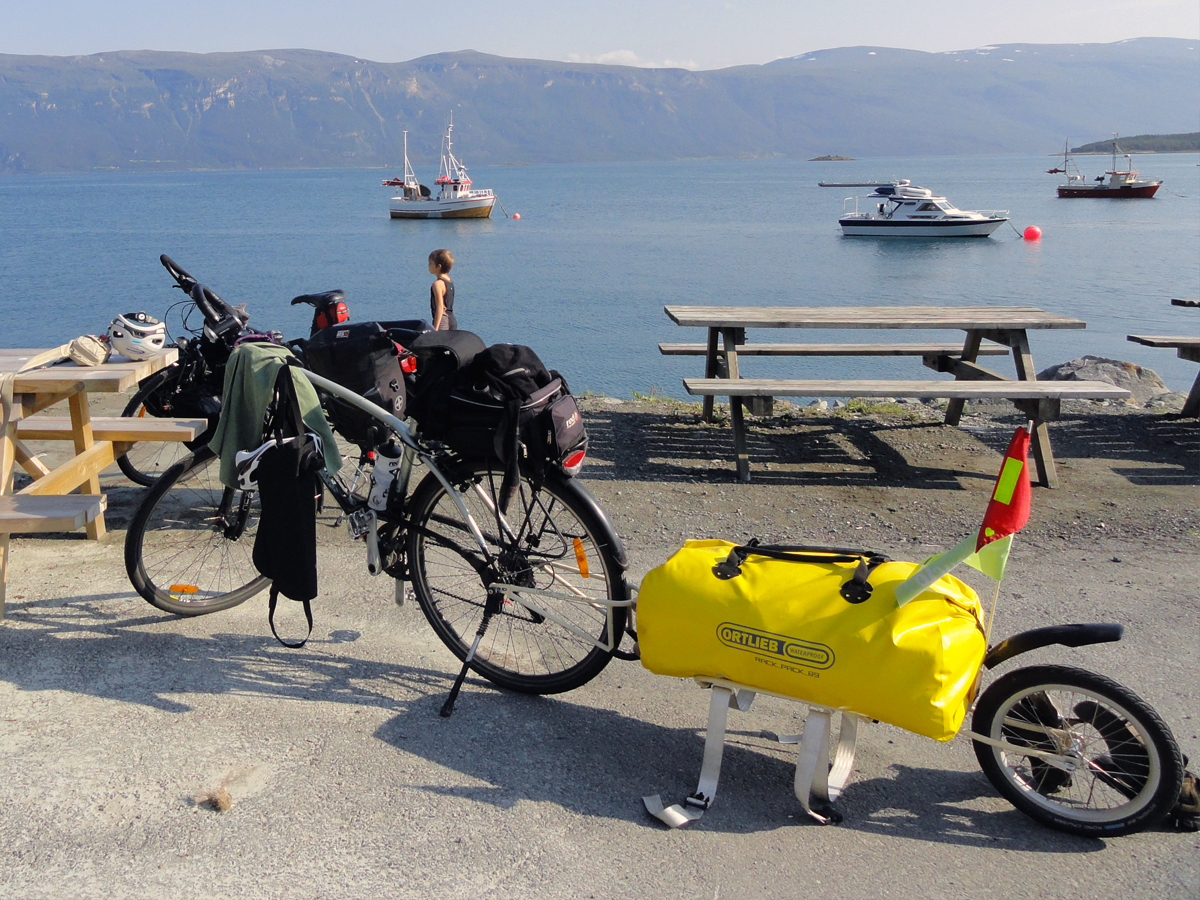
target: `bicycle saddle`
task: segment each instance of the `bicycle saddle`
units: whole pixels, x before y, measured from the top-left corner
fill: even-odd
[[[345,291],[340,289],[311,294],[300,295],[293,298],[290,305],[307,304],[315,307],[319,307],[325,304],[332,303],[345,299],[346,295]]]

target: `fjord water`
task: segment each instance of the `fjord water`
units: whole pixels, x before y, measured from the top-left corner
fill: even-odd
[[[1088,354],[1136,362],[1159,371],[1171,389],[1186,391],[1197,371],[1171,352],[1129,344],[1126,334],[1200,334],[1200,310],[1172,307],[1168,298],[1200,296],[1200,170],[1196,153],[1137,157],[1138,170],[1166,182],[1155,199],[1146,201],[1057,200],[1051,157],[884,159],[821,163],[790,160],[471,168],[477,186],[494,188],[502,204],[488,221],[391,221],[380,170],[149,173],[18,176],[0,180],[0,347],[53,346],[79,334],[103,332],[114,314],[141,309],[160,317],[180,295],[157,259],[164,252],[229,301],[248,304],[254,326],[307,335],[308,308],[288,306],[295,294],[343,288],[355,320],[428,317],[427,253],[440,246],[454,251],[458,323],[487,340],[527,343],[574,388],[626,398],[635,392],[684,397],[681,378],[703,374],[700,359],[660,357],[658,341],[704,340],[702,331],[678,328],[662,312],[667,304],[772,305],[1032,305],[1087,321],[1085,331],[1041,331],[1030,334],[1038,369]],[[836,225],[845,198],[867,190],[817,187],[817,182],[885,179],[908,178],[966,209],[1009,209],[1012,220],[988,239],[845,239]],[[745,360],[744,376],[926,378],[930,373],[915,359],[797,358]],[[756,340],[954,340],[959,334],[828,333],[814,335],[751,333]],[[1092,177],[1108,166],[1108,157],[1080,157],[1083,173]],[[1029,224],[1044,230],[1040,242],[1025,242],[1019,234]],[[1007,375],[1012,365],[993,360]]]

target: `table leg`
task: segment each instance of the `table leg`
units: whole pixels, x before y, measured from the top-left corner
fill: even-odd
[[[736,347],[739,340],[744,340],[744,329],[721,329],[724,353],[723,358],[725,373],[724,377],[735,380],[740,379],[738,356]],[[720,377],[718,374],[710,377]]]
[[[718,345],[719,329],[710,327],[708,331],[705,368],[705,379],[718,378]],[[713,422],[714,402],[715,398],[709,394],[702,399],[702,421],[707,422]]]
[[[12,478],[16,455],[16,434],[18,414],[12,391],[12,376],[0,376],[0,421],[3,425],[0,429],[0,495],[10,494],[12,490]],[[6,595],[6,580],[9,555],[10,537],[6,531],[0,534],[0,621],[4,618]]]
[[[1030,443],[1039,477],[1038,483],[1052,489],[1058,488],[1057,473],[1050,442],[1046,415],[1040,415],[1034,420]],[[1007,343],[1012,351],[1018,380],[1029,381],[1036,381],[1036,370],[1033,362],[1026,331],[1021,329],[1009,333]]]
[[[16,462],[30,475],[35,479],[43,477],[49,474],[51,470],[34,455],[29,452],[29,448],[19,440],[14,440],[14,449]]]
[[[6,593],[6,583],[7,569],[9,558],[9,553],[10,537],[8,533],[0,533],[0,622],[4,619],[5,615]]]
[[[978,354],[983,336],[981,332],[968,330],[960,358],[964,361],[973,363],[977,361]],[[966,400],[959,398],[948,400],[945,424],[957,426],[963,413]]]
[[[1200,374],[1198,374],[1188,395],[1181,413],[1185,417],[1200,417]]]
[[[731,425],[733,436],[737,476],[739,482],[746,483],[750,482],[748,452],[742,403],[742,398],[734,396],[730,398]]]
[[[737,477],[740,482],[746,483],[750,481],[747,444],[745,431],[744,410],[746,398],[730,396],[731,427],[733,432]],[[744,340],[744,329],[722,329],[726,377],[733,381],[740,380],[740,374],[736,347],[739,340]]]
[[[69,398],[75,452],[77,457],[91,448],[94,444],[89,405],[88,395],[86,391],[80,391]],[[102,511],[94,520],[86,525],[87,539],[96,540],[104,536],[106,530]],[[92,475],[80,485],[80,493],[88,495],[102,495],[98,475]]]

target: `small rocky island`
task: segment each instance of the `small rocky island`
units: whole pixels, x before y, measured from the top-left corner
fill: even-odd
[[[808,160],[811,161],[853,161],[855,158],[837,155],[825,155]]]

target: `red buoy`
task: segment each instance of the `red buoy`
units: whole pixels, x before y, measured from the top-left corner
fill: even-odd
[[[512,217],[515,220],[519,220],[521,217],[519,213],[514,213]]]
[[[1026,241],[1036,241],[1040,240],[1042,233],[1041,229],[1037,226],[1031,225],[1024,228],[1023,236]]]

